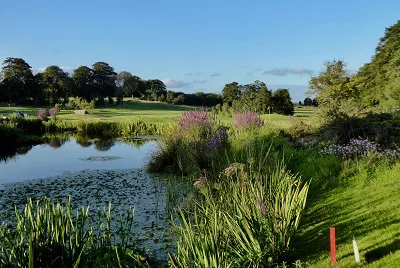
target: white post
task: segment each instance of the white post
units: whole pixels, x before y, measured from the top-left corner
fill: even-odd
[[[355,258],[356,263],[360,263],[360,257],[358,247],[355,239],[353,235],[353,247]]]

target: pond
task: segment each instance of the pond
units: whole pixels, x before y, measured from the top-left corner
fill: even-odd
[[[117,219],[120,214],[126,213],[129,209],[134,208],[134,218],[135,226],[132,235],[137,246],[144,249],[150,254],[161,260],[166,259],[168,251],[175,252],[174,238],[171,233],[169,221],[172,209],[179,200],[183,200],[190,189],[190,184],[174,179],[162,178],[149,174],[144,167],[156,145],[155,141],[117,139],[105,141],[95,140],[85,142],[83,146],[81,141],[75,138],[69,137],[56,142],[32,146],[29,150],[23,150],[23,154],[18,154],[10,159],[0,162],[0,223],[12,223],[14,216],[14,205],[21,209],[29,197],[36,201],[45,197],[64,202],[70,197],[73,208],[88,207],[95,214],[98,209],[102,209],[112,204],[112,214]]]
[[[63,138],[57,142],[53,139],[47,143],[33,146],[26,152],[22,150],[23,154],[18,154],[0,163],[0,183],[6,183],[51,176],[55,175],[59,175],[65,172],[73,172],[83,170],[96,170],[98,169],[109,170],[135,168],[143,168],[148,160],[151,152],[157,146],[155,141],[121,139],[101,140],[95,140],[78,143],[76,138],[68,137],[67,139]]]

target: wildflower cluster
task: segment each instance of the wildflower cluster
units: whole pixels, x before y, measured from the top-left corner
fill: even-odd
[[[210,141],[209,140],[208,148],[212,150],[221,148],[228,143],[228,134],[225,127],[221,127],[212,137]]]
[[[351,139],[348,144],[344,145],[337,145],[333,144],[326,147],[322,150],[322,154],[336,155],[341,156],[345,158],[352,158],[358,156],[365,156],[372,152],[373,152],[381,156],[394,157],[400,157],[400,149],[393,150],[391,149],[384,149],[378,144],[374,142],[370,141],[366,139]]]
[[[235,117],[235,121],[233,125],[234,128],[238,130],[248,130],[257,129],[261,128],[264,124],[264,122],[260,117],[258,114],[252,112],[249,112],[241,114],[236,114]]]
[[[57,115],[58,111],[57,109],[53,107],[53,109],[52,107],[49,111],[49,115],[55,117]]]
[[[225,167],[224,173],[225,175],[230,176],[234,175],[235,174],[239,171],[243,171],[245,167],[245,165],[244,164],[235,162],[236,163],[231,163],[226,169]]]
[[[214,116],[204,108],[202,108],[199,110],[187,111],[183,112],[181,118],[180,116],[179,125],[182,130],[186,130],[191,129],[194,127],[208,127],[206,128],[212,127],[213,123],[215,120]]]
[[[44,109],[40,109],[37,116],[40,120],[45,121],[49,120],[48,119],[48,116],[50,116],[50,114],[48,110]]]

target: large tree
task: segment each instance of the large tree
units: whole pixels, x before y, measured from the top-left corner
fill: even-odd
[[[2,83],[3,93],[8,101],[17,102],[21,102],[32,96],[30,90],[34,83],[35,82],[31,67],[30,65],[20,58],[13,58],[9,57],[3,62],[2,73]]]
[[[116,75],[118,75],[114,72],[114,68],[109,65],[108,63],[102,62],[96,62],[96,63],[92,65],[93,75],[94,81],[93,86],[94,92],[99,98],[109,97],[113,96],[116,88]]]
[[[272,93],[272,94],[271,98],[273,111],[276,113],[287,115],[293,115],[294,113],[294,107],[288,89],[279,89]]]
[[[338,118],[343,115],[341,108],[343,101],[346,101],[356,93],[350,85],[349,83],[350,77],[346,68],[346,64],[340,60],[334,60],[325,62],[325,70],[318,75],[310,78],[309,85],[310,90],[308,93],[311,95],[315,95],[325,119],[329,120]]]
[[[147,94],[149,94],[153,100],[158,100],[158,96],[159,97],[164,94],[165,96],[167,93],[166,87],[165,85],[161,80],[157,79],[150,79],[152,80],[147,80]]]
[[[271,97],[272,93],[268,89],[264,82],[263,84],[262,82],[260,83],[258,83],[260,87],[260,88],[257,94],[256,103],[257,111],[261,114],[263,114],[269,112],[272,104],[271,100],[272,96]]]
[[[76,96],[81,97],[85,99],[89,102],[90,101],[95,97],[95,93],[93,90],[94,77],[92,69],[86,66],[81,66],[74,70],[73,76],[72,74],[73,88],[73,95]]]
[[[400,19],[397,23],[387,28],[384,34],[376,48],[375,54],[370,63],[366,63],[357,73],[352,79],[352,82],[359,92],[359,100],[363,106],[378,107],[379,110],[386,111],[396,109],[400,106]]]
[[[125,96],[134,97],[140,97],[140,91],[141,79],[137,76],[132,75],[130,72],[122,71],[117,76],[117,81],[116,79],[117,87],[120,88],[120,92]]]
[[[240,95],[239,84],[236,82],[231,82],[233,83],[226,84],[223,89],[222,92],[222,98],[224,103],[229,103],[227,104],[232,105],[233,101],[239,99]]]
[[[59,101],[63,97],[65,103],[70,94],[70,79],[67,73],[57,66],[53,65],[46,68],[43,73],[42,76],[43,81],[44,93],[46,100],[49,104],[53,105]]]

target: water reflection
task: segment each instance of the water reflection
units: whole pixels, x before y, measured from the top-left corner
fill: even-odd
[[[148,159],[149,153],[155,146],[155,141],[151,142],[141,139],[109,139],[105,140],[97,139],[91,139],[71,133],[72,134],[54,135],[48,135],[44,136],[42,144],[38,145],[23,146],[6,152],[0,158],[0,183],[17,181],[50,176],[61,174],[62,172],[77,171],[89,169],[112,169],[143,168]],[[81,159],[106,159],[110,161],[84,161]]]

